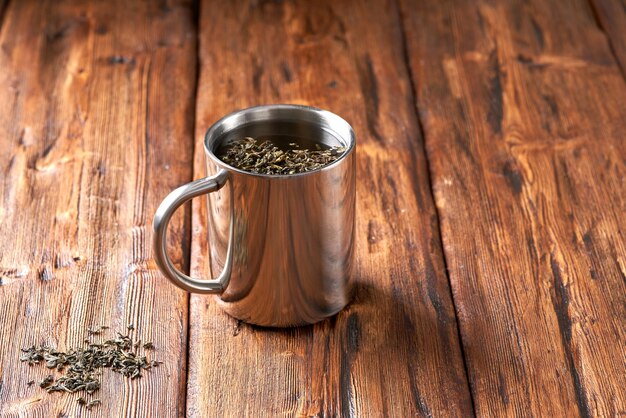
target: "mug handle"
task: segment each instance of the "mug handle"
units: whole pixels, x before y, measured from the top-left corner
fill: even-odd
[[[230,278],[231,268],[231,251],[233,232],[232,219],[230,226],[229,242],[225,266],[218,278],[209,280],[201,280],[190,277],[176,268],[167,254],[166,243],[167,228],[172,215],[182,204],[195,197],[219,190],[225,185],[228,178],[228,171],[222,170],[214,176],[204,178],[191,182],[179,187],[173,191],[162,201],[155,214],[153,222],[153,250],[156,263],[164,275],[175,285],[189,292],[207,294],[221,293],[227,285]]]

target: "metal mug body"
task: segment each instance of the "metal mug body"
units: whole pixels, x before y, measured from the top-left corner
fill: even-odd
[[[204,140],[208,178],[215,180],[209,187],[213,192],[208,194],[208,239],[212,274],[219,277],[210,288],[181,287],[200,293],[218,293],[217,300],[222,309],[232,316],[245,322],[264,326],[285,327],[316,323],[339,312],[351,300],[355,229],[355,135],[350,125],[338,116],[320,109],[293,105],[269,105],[246,109],[226,116],[208,129]],[[318,170],[292,175],[265,175],[246,172],[227,165],[216,156],[219,146],[231,139],[246,136],[262,138],[269,135],[281,135],[343,146],[346,150],[338,160]],[[174,277],[173,282],[180,286],[180,280]]]

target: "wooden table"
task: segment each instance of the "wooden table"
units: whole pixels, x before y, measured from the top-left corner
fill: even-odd
[[[0,416],[97,416],[344,416],[366,417],[453,416],[626,416],[626,17],[623,0],[521,1],[223,1],[105,2],[0,0]],[[151,219],[160,200],[174,187],[204,175],[203,133],[215,120],[236,109],[267,103],[300,103],[329,109],[351,121],[358,134],[357,295],[350,307],[327,322],[296,329],[268,330],[241,324],[220,311],[210,297],[189,295],[168,283],[157,270],[151,254]],[[103,377],[102,405],[88,412],[76,403],[77,394],[48,394],[26,381],[43,378],[48,370],[19,363],[20,347],[42,343],[63,348],[82,344],[86,327],[103,323],[120,329],[133,322],[140,338],[153,340],[163,365],[132,382],[112,372]],[[169,246],[175,260],[196,275],[207,275],[205,208],[200,200],[173,221]]]

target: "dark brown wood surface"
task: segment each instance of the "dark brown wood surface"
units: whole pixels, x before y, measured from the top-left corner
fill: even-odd
[[[527,1],[213,1],[113,2],[0,0],[0,416],[324,416],[328,417],[485,416],[624,416],[626,409],[626,97],[623,0]],[[336,317],[314,326],[285,330],[269,330],[238,323],[217,308],[212,297],[188,295],[169,284],[157,270],[151,254],[151,219],[160,200],[174,187],[204,175],[203,132],[220,117],[236,109],[266,103],[298,103],[326,108],[348,119],[358,135],[357,290],[355,301]],[[121,330],[134,323],[138,338],[154,341],[162,366],[133,382],[105,372],[101,406],[89,412],[77,406],[77,395],[49,394],[26,382],[43,378],[49,372],[19,363],[20,347],[42,343],[64,348],[81,344],[88,326],[106,324]],[[169,231],[169,252],[177,263],[197,277],[209,275],[204,199],[198,199],[175,217]]]
[[[590,6],[583,1],[565,3],[538,1],[520,2],[432,2],[425,4],[402,3],[411,68],[416,87],[435,199],[441,225],[445,255],[459,321],[471,389],[477,414],[499,416],[618,416],[624,414],[626,402],[626,304],[626,245],[624,233],[626,224],[626,85],[603,33],[596,27]]]
[[[106,373],[98,396],[102,401],[97,416],[175,416],[184,413],[186,384],[187,295],[165,282],[153,263],[149,241],[152,216],[165,191],[192,178],[193,107],[196,77],[195,33],[191,5],[184,3],[161,7],[150,2],[130,5],[126,2],[59,2],[11,1],[4,15],[0,35],[0,173],[0,280],[0,416],[48,417],[77,416],[83,412],[76,400],[79,395],[49,394],[27,381],[42,379],[50,371],[19,362],[20,348],[38,343],[63,348],[82,345],[88,326],[105,324],[124,332],[128,323],[135,324],[137,338],[153,341],[164,364],[132,383],[118,374]],[[180,244],[188,234],[180,217],[171,228],[171,255],[181,263],[186,257]]]

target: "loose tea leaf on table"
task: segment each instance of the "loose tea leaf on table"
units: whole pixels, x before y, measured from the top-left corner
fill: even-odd
[[[85,347],[71,349],[64,352],[45,346],[33,346],[22,349],[21,361],[32,365],[44,363],[48,369],[55,369],[63,374],[56,379],[50,374],[40,382],[39,386],[49,392],[62,392],[73,393],[83,391],[91,395],[101,387],[101,370],[107,368],[128,378],[133,379],[141,377],[141,372],[159,366],[161,362],[153,360],[149,361],[145,356],[139,355],[137,348],[140,344],[135,344],[128,335],[124,335],[118,332],[116,336],[101,342],[93,342],[87,338]],[[88,409],[100,404],[100,399],[88,401],[81,397],[76,401]],[[90,328],[86,331],[90,336],[99,335],[109,327],[102,326],[98,328]],[[152,342],[148,347],[153,348]]]
[[[301,173],[318,169],[330,164],[340,158],[346,147],[339,146],[322,148],[321,144],[316,144],[316,149],[300,148],[297,143],[292,142],[282,149],[270,140],[259,140],[249,137],[228,142],[218,154],[219,159],[234,167],[254,173],[276,175],[284,175]]]

